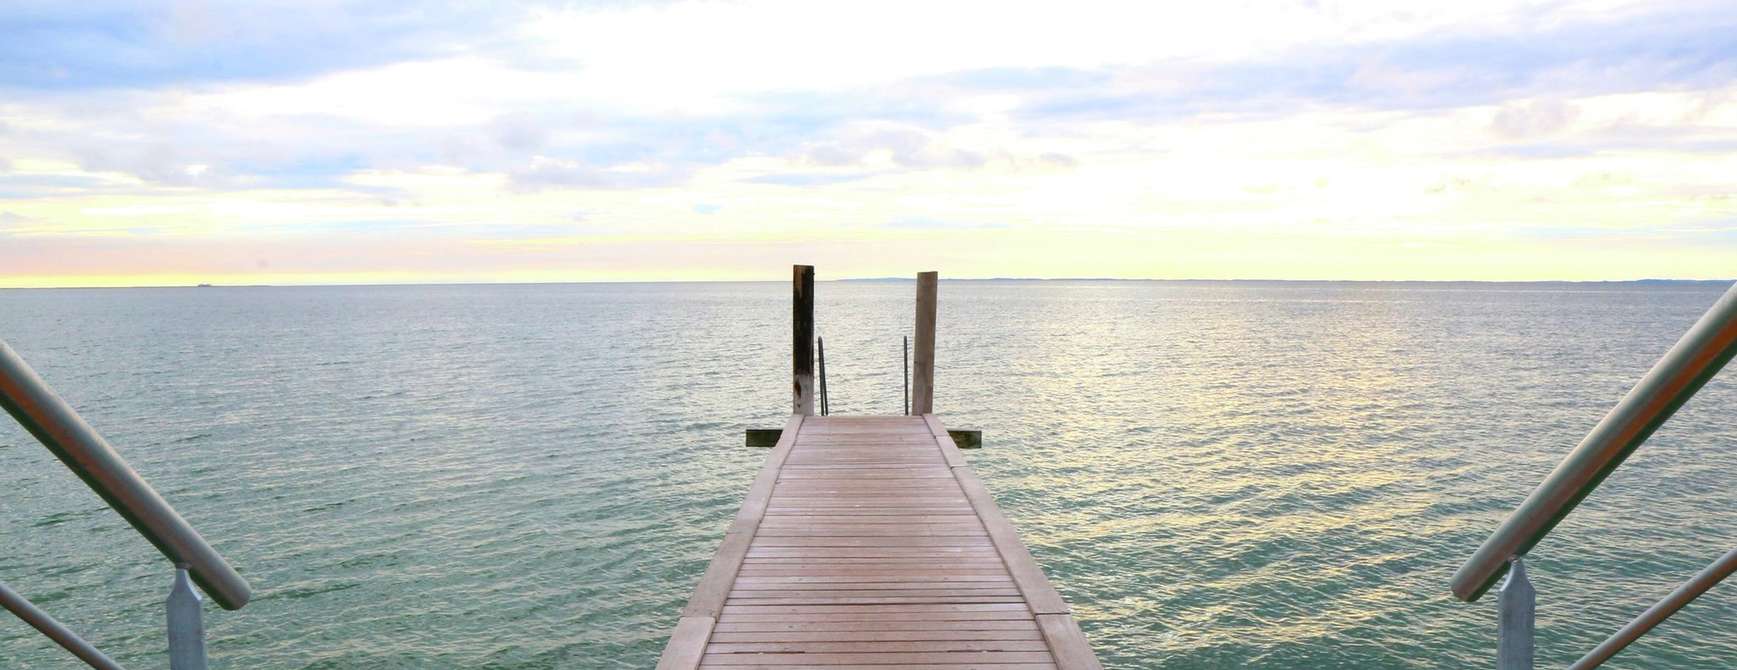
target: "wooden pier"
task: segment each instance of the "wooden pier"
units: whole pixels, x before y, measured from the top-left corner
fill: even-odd
[[[928,272],[919,280],[916,396],[911,416],[813,416],[811,367],[804,368],[802,338],[812,330],[812,268],[796,267],[796,354],[793,415],[787,422],[665,648],[659,669],[722,668],[792,668],[1082,669],[1101,668],[1065,603],[1048,581],[932,410],[935,278]]]

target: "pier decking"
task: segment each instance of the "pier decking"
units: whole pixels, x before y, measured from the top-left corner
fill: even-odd
[[[829,417],[796,415],[787,424],[687,607],[658,668],[985,668],[1100,668],[1071,614],[935,416]]]
[[[825,393],[824,365],[818,388],[814,374],[813,267],[798,265],[793,272],[792,353],[792,415],[782,430],[749,430],[749,444],[777,432],[777,441],[670,637],[658,666],[660,670],[779,668],[986,670],[991,668],[1085,670],[1101,668],[1064,601],[1047,580],[933,410],[938,277],[931,271],[917,277],[914,350],[904,416],[837,416],[816,416],[815,389]]]

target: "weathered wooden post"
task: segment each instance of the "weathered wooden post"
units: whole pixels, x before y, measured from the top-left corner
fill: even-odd
[[[814,266],[794,265],[793,273],[793,414],[813,416],[815,408],[813,293],[814,277]]]
[[[911,414],[920,415],[933,413],[933,396],[938,272],[919,272],[917,279],[915,326],[915,350],[914,354]]]

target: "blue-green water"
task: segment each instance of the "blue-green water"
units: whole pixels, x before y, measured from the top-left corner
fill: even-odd
[[[788,410],[788,285],[772,283],[0,291],[0,337],[9,341],[255,584],[257,601],[237,613],[208,609],[212,656],[221,668],[649,668],[766,452],[741,447],[743,427],[777,427]],[[1494,604],[1453,602],[1446,581],[1458,563],[1725,288],[1720,284],[1434,284],[943,282],[936,405],[952,426],[984,429],[986,448],[969,455],[1111,668],[1454,668],[1491,666]],[[1542,667],[1570,662],[1673,585],[1737,543],[1737,382],[1718,378],[1533,553]],[[161,606],[171,571],[153,549],[20,428],[0,421],[0,577],[132,667],[164,667]],[[910,283],[821,283],[818,308],[835,413],[895,413],[900,408],[899,337],[910,331]],[[1737,588],[1722,586],[1612,663],[1619,668],[1726,668],[1737,665]],[[0,668],[73,668],[71,660],[18,621],[0,617]]]

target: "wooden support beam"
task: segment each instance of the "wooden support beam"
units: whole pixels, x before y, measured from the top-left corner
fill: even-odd
[[[916,288],[915,339],[913,371],[911,414],[917,416],[933,413],[936,322],[938,273],[931,271],[918,273]]]
[[[814,323],[813,306],[814,266],[794,265],[793,270],[793,414],[806,416],[815,414],[814,341]]]
[[[745,430],[745,445],[749,447],[768,448],[776,446],[782,434],[782,429],[756,429],[751,428]],[[982,445],[982,430],[956,430],[950,429],[946,431],[957,449],[980,449]]]
[[[746,430],[746,446],[766,448],[774,447],[777,443],[782,433],[782,429],[753,429],[751,428]]]
[[[948,429],[947,433],[958,449],[980,449],[982,446],[982,431],[978,430],[956,430]]]
[[[1058,670],[1102,670],[1103,667],[1091,649],[1082,631],[1071,615],[1063,614],[1041,614],[1036,616],[1043,637],[1055,659]]]
[[[705,648],[715,624],[715,618],[704,616],[684,616],[679,619],[677,627],[671,636],[657,666],[657,670],[692,670],[697,668],[702,659]]]

